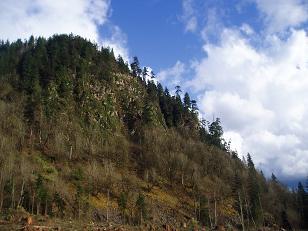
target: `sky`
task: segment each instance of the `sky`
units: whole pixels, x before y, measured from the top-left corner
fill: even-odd
[[[286,183],[305,178],[308,174],[308,14],[308,0],[302,0],[90,0],[0,0],[0,39],[13,41],[19,38],[26,39],[31,35],[48,37],[54,34],[71,33],[85,37],[100,45],[112,47],[116,54],[122,55],[125,60],[130,60],[134,56],[138,56],[141,65],[151,67],[157,75],[157,80],[172,91],[176,85],[180,85],[183,91],[187,91],[198,103],[201,117],[210,121],[217,116],[221,119],[224,130],[224,138],[231,141],[231,147],[238,152],[240,156],[250,153],[257,167],[269,176],[273,173]]]

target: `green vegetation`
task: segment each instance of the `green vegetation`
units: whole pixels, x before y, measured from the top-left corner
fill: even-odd
[[[146,81],[147,69],[140,66],[137,56],[130,66],[120,57],[114,57],[113,51],[107,48],[98,49],[98,46],[77,36],[69,35],[56,35],[49,39],[31,37],[28,41],[0,42],[0,211],[2,218],[8,217],[10,211],[22,208],[29,213],[64,219],[88,219],[99,222],[114,222],[132,225],[140,225],[144,223],[161,224],[168,223],[178,227],[183,222],[214,227],[220,225],[248,230],[256,229],[262,226],[292,228],[307,228],[308,214],[308,194],[301,183],[296,191],[291,192],[275,178],[268,180],[255,167],[251,156],[247,154],[247,160],[240,160],[237,155],[222,138],[223,130],[219,118],[212,122],[199,121],[197,103],[186,93],[182,95],[180,86],[176,86],[176,92],[174,96],[160,84],[155,85],[153,81]],[[151,73],[152,79],[156,75]]]

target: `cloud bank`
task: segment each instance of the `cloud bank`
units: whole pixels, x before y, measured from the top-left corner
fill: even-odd
[[[252,151],[255,162],[268,173],[272,172],[285,176],[306,176],[308,168],[307,144],[308,134],[306,128],[308,124],[308,65],[307,61],[308,47],[308,37],[304,30],[293,31],[290,37],[285,42],[275,36],[270,39],[269,49],[257,49],[250,45],[248,40],[237,31],[225,29],[221,36],[220,45],[210,44],[205,45],[203,49],[207,53],[207,57],[201,60],[195,70],[195,77],[191,82],[187,83],[193,91],[197,92],[199,104],[202,114],[210,118],[214,115],[222,118],[227,138],[238,141],[235,147],[242,155]]]
[[[207,9],[207,14],[203,15],[206,21],[199,33],[200,38],[204,40],[203,50],[205,54],[203,58],[199,59],[190,69],[194,72],[192,80],[182,80],[181,85],[198,98],[200,113],[210,121],[214,116],[222,119],[226,139],[232,141],[232,148],[238,151],[240,155],[252,154],[255,163],[269,176],[272,172],[285,179],[304,177],[308,176],[308,90],[308,41],[307,30],[304,26],[308,19],[307,2],[296,0],[255,0],[248,3],[254,5],[259,15],[262,25],[258,32],[246,22],[242,22],[242,26],[225,26],[219,17],[223,17],[214,9]],[[178,66],[179,60],[174,67],[162,71],[165,82],[175,77],[174,73],[183,72]],[[215,35],[215,39],[210,38]]]

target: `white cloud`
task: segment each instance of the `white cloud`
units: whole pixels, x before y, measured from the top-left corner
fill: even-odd
[[[2,0],[0,4],[0,15],[1,37],[4,39],[15,40],[18,38],[29,38],[30,35],[48,37],[56,33],[72,33],[80,35],[93,40],[98,41],[99,38],[97,29],[97,25],[101,25],[107,20],[107,13],[109,6],[109,1],[102,1],[68,0],[64,1],[44,0]],[[94,10],[93,3],[100,8]]]
[[[282,178],[299,177],[305,177],[308,173],[308,127],[308,41],[307,30],[302,26],[308,24],[308,2],[304,0],[253,0],[256,4],[258,12],[263,23],[263,28],[256,31],[247,22],[242,22],[241,26],[230,25],[226,27],[223,19],[228,19],[227,11],[223,9],[219,12],[210,5],[201,18],[205,24],[200,31],[200,36],[204,41],[203,50],[206,55],[191,66],[195,76],[190,80],[174,77],[181,80],[181,85],[188,87],[191,94],[197,96],[202,116],[210,120],[214,117],[221,117],[225,133],[223,138],[232,140],[231,147],[244,156],[248,152],[252,153],[255,163],[269,175],[272,171]],[[191,11],[191,15],[196,16],[196,12]]]
[[[304,176],[308,174],[308,160],[307,156],[308,148],[305,144],[308,137],[307,126],[308,122],[308,36],[304,30],[291,30],[291,36],[286,40],[282,40],[275,36],[267,36],[266,41],[266,47],[254,48],[244,36],[237,30],[225,29],[221,35],[221,40],[219,44],[213,44],[207,43],[204,47],[204,51],[208,54],[195,67],[196,74],[194,79],[188,83],[192,91],[198,95],[199,107],[202,114],[211,119],[213,115],[222,119],[227,138],[234,140],[233,147],[243,154],[251,152],[257,165],[263,168],[268,173],[273,171],[286,177],[293,176]]]
[[[193,0],[183,0],[182,3],[183,13],[181,17],[180,16],[181,21],[183,21],[185,25],[185,31],[188,32],[193,32],[197,30],[198,24],[197,18],[195,14],[196,13],[193,7]]]
[[[146,69],[147,67],[147,75],[145,77],[145,81],[148,82],[152,82],[157,85],[158,84],[158,80],[154,73],[154,78],[152,78],[152,72],[155,72],[154,71],[151,67],[147,66]]]
[[[88,2],[87,13],[93,21],[100,25],[104,23],[105,22],[107,17],[108,17],[108,13],[110,8],[110,4],[111,0],[89,0]]]
[[[207,10],[206,17],[206,23],[201,32],[201,36],[204,41],[209,42],[213,39],[216,40],[217,38],[217,36],[219,36],[223,29],[224,28],[220,18],[221,18],[221,16],[222,12],[217,12],[219,11],[215,8],[211,8]]]
[[[238,133],[231,130],[224,132],[223,137],[224,138],[226,142],[233,141],[230,144],[230,146],[231,150],[236,151],[238,153],[243,153],[243,140],[242,136]]]
[[[247,24],[245,23],[244,22],[240,28],[241,31],[247,35],[251,35],[255,33],[254,30]]]
[[[110,38],[106,38],[102,39],[102,45],[105,47],[111,47],[113,50],[116,57],[119,55],[121,55],[124,60],[127,61],[129,60],[129,55],[127,47],[127,37],[118,26],[112,26],[111,29],[112,34]]]
[[[263,14],[265,17],[265,22],[268,28],[269,32],[281,32],[289,27],[294,27],[298,26],[308,20],[308,2],[304,0],[255,0],[258,8]]]
[[[184,74],[186,69],[186,65],[180,61],[177,61],[175,65],[173,67],[162,70],[157,74],[157,81],[159,82],[163,82],[169,87],[172,89],[177,85],[184,81]]]
[[[1,30],[0,39],[13,41],[19,38],[28,39],[31,35],[48,37],[54,34],[71,33],[79,35],[99,44],[104,43],[99,33],[99,27],[105,25],[108,21],[108,17],[110,13],[110,8],[111,0],[26,0],[0,0],[0,26]],[[117,51],[127,57],[127,52],[122,39],[116,40],[119,36],[119,27],[111,31],[114,32],[113,36],[106,41]]]

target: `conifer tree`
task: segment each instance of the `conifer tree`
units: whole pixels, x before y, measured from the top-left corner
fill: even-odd
[[[192,113],[198,113],[196,112],[200,109],[198,109],[196,100],[191,100],[191,109]]]
[[[118,200],[118,205],[120,209],[122,214],[123,222],[125,225],[125,215],[127,207],[127,194],[122,192],[120,195],[120,198]]]
[[[175,126],[181,126],[183,123],[183,115],[184,109],[180,94],[182,91],[180,86],[176,86],[175,88],[176,90],[175,94],[176,94],[174,98],[173,96],[173,122]]]
[[[260,200],[259,195],[260,197],[260,191],[259,184],[257,178],[257,173],[253,162],[250,154],[248,152],[247,157],[248,175],[247,184],[247,188],[248,192],[250,209],[251,215],[255,223],[260,222],[261,215]]]
[[[148,71],[147,67],[144,67],[142,71],[142,75],[143,81],[146,81],[146,77],[148,76]]]
[[[140,76],[142,72],[142,70],[141,70],[138,58],[136,56],[134,57],[133,58],[133,62],[131,63],[131,67],[133,76],[137,77],[141,77]]]
[[[216,118],[216,120],[212,122],[209,126],[209,140],[210,144],[211,144],[220,148],[222,148],[222,139],[223,131],[220,120],[219,118]]]
[[[191,107],[191,102],[189,94],[186,92],[184,95],[184,107],[186,110],[187,112]]]
[[[302,222],[303,220],[302,225],[303,227],[308,228],[308,194],[305,189],[302,183],[300,182],[298,183],[297,192],[297,205]]]
[[[128,64],[124,62],[123,58],[119,55],[117,59],[117,62],[119,70],[121,73],[129,73],[129,71]]]
[[[141,193],[140,192],[136,201],[136,205],[139,216],[139,223],[142,224],[144,218],[145,220],[147,216],[146,208],[146,205],[144,195]]]
[[[151,79],[155,79],[156,77],[156,76],[153,70],[152,70],[150,74],[151,74],[151,77],[150,75]]]

